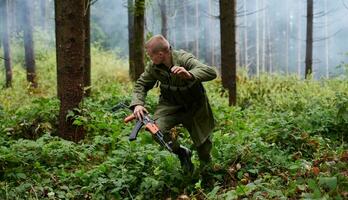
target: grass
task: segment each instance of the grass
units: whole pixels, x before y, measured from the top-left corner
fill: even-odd
[[[300,199],[344,199],[348,197],[348,165],[347,137],[348,123],[348,86],[346,77],[327,80],[300,80],[294,76],[269,75],[265,74],[257,78],[249,78],[239,71],[238,92],[238,106],[228,107],[227,94],[222,91],[220,79],[205,84],[217,123],[213,136],[213,165],[211,180],[214,184],[209,186],[204,184],[198,175],[188,177],[183,175],[177,158],[157,147],[147,132],[142,132],[136,142],[128,142],[128,136],[133,126],[123,124],[123,118],[127,115],[126,111],[115,113],[110,112],[110,108],[117,103],[129,99],[132,86],[128,79],[127,62],[118,57],[116,53],[94,46],[92,50],[92,96],[84,100],[80,108],[84,114],[76,118],[76,123],[84,126],[87,131],[86,138],[78,144],[63,140],[56,136],[59,105],[56,95],[55,55],[52,49],[41,52],[37,63],[39,88],[35,90],[28,90],[21,57],[16,57],[14,64],[14,79],[13,88],[1,89],[0,98],[0,199],[159,199],[183,197],[194,199]],[[148,97],[148,106],[152,112],[156,104],[158,91],[152,91]],[[185,129],[178,129],[185,136],[179,140],[185,145],[193,147]],[[193,160],[197,168],[199,161],[195,152]],[[1,71],[0,82],[4,83],[4,75]]]

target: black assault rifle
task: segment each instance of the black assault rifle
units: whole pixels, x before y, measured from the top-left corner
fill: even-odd
[[[163,134],[160,130],[158,126],[152,118],[147,114],[145,114],[141,121],[137,119],[137,120],[136,124],[131,133],[128,140],[132,141],[136,140],[138,134],[141,128],[145,125],[145,130],[149,131],[155,138],[156,141],[162,146],[170,152],[174,152],[173,151],[171,147],[171,142],[167,143],[168,142],[165,142]],[[128,106],[123,103],[118,104],[112,108],[113,113],[114,112],[122,108],[126,108],[130,110]],[[125,123],[127,123],[137,118],[136,117],[133,113],[131,115],[127,116],[124,120]]]

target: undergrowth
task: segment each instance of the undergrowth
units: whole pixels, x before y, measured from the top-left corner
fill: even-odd
[[[147,132],[142,131],[136,142],[129,142],[128,137],[133,125],[123,124],[123,118],[128,114],[126,110],[112,113],[111,108],[118,103],[129,101],[132,86],[127,77],[127,63],[121,59],[113,52],[106,52],[95,46],[92,51],[92,96],[82,102],[80,108],[82,115],[76,117],[75,123],[86,128],[86,138],[77,144],[57,137],[57,120],[59,109],[59,102],[56,97],[55,56],[53,50],[42,51],[37,61],[37,69],[39,88],[34,90],[28,90],[21,59],[17,58],[14,63],[13,88],[1,89],[0,100],[0,199],[164,199],[169,198],[214,199],[300,199],[343,199],[348,198],[348,159],[347,142],[348,120],[348,86],[346,77],[328,80],[301,80],[294,76],[287,77],[279,75],[263,75],[258,78],[249,78],[241,72],[238,84],[238,106],[228,107],[227,94],[222,91],[220,79],[205,84],[217,124],[213,134],[213,165],[211,181],[214,185],[205,185],[196,173],[191,177],[182,173],[178,159],[157,146]],[[147,106],[152,113],[156,104],[158,91],[153,91],[149,94]],[[194,148],[186,131],[179,128],[181,144]],[[194,152],[193,160],[197,169],[199,164],[198,157]],[[2,71],[0,81],[4,82],[4,76]]]

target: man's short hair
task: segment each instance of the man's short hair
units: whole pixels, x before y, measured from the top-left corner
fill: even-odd
[[[147,50],[149,47],[152,53],[157,53],[161,51],[164,52],[169,52],[170,48],[170,45],[168,41],[161,35],[156,35],[152,37],[145,43],[145,47]]]

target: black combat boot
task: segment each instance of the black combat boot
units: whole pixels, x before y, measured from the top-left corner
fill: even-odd
[[[180,145],[180,148],[175,152],[173,153],[177,154],[181,164],[181,166],[185,173],[190,174],[192,174],[194,170],[194,166],[191,160],[192,154],[192,153],[189,149],[185,147]]]

